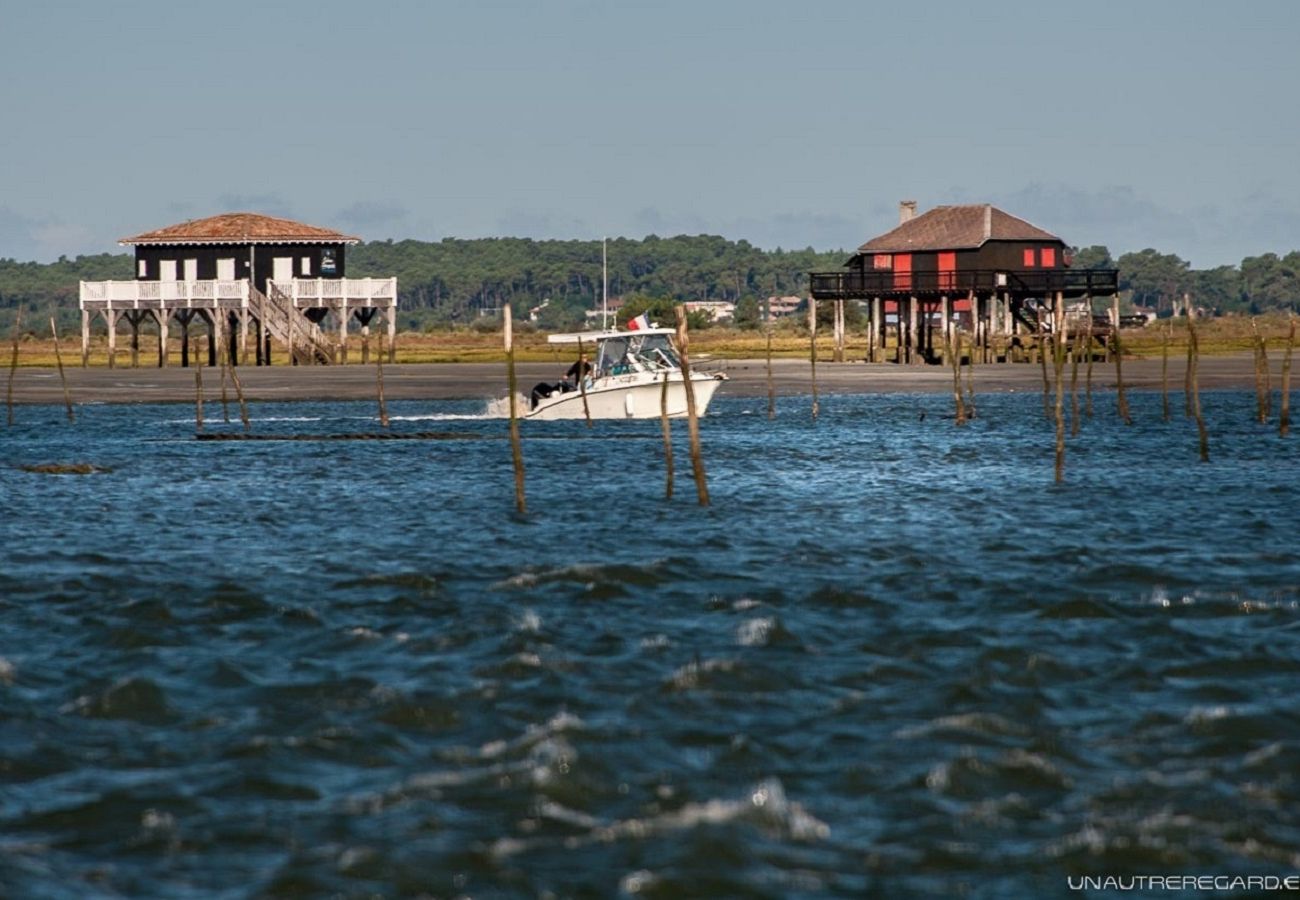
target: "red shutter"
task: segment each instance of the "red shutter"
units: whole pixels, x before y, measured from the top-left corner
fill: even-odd
[[[876,269],[883,269],[887,270],[892,268],[892,257],[888,254],[875,254],[873,258],[873,267]]]
[[[1043,247],[1040,252],[1041,258],[1041,265],[1046,268],[1055,267],[1056,262],[1055,257],[1055,248],[1051,247]]]
[[[894,279],[894,289],[899,290],[910,290],[912,286],[912,254],[896,254],[893,261]]]
[[[1023,268],[1033,268],[1035,265],[1035,251],[1031,248],[1025,248],[1023,251]]]
[[[956,286],[956,273],[957,265],[955,252],[938,252],[938,290],[953,290]]]

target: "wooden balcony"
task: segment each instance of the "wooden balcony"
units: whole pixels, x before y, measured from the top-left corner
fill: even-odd
[[[1102,297],[1118,293],[1118,269],[1077,270],[1067,269],[1024,270],[1009,272],[986,270],[969,270],[902,273],[882,270],[822,272],[810,273],[811,296],[820,300],[947,296],[954,299],[974,292],[979,295],[1001,294],[1011,297],[1045,297],[1060,292],[1071,298],[1087,296]]]
[[[80,282],[80,307],[84,310],[250,309],[250,284],[247,279],[233,280],[149,281],[144,280]],[[323,279],[317,278],[270,282],[271,292],[290,300],[295,308],[304,309],[318,308],[337,309],[342,305],[348,309],[367,308],[394,309],[397,303],[397,278]]]

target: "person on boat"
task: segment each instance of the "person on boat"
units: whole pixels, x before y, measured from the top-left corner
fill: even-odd
[[[581,380],[590,376],[592,369],[585,352],[580,354],[578,360],[573,363],[567,371],[565,377],[565,381],[568,390],[577,390]]]

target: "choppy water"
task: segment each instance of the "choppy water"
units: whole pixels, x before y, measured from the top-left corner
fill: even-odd
[[[976,422],[954,428],[946,397],[823,397],[820,421],[810,422],[807,398],[782,398],[773,424],[763,399],[718,398],[703,431],[713,507],[697,508],[679,425],[677,501],[664,502],[658,423],[525,423],[529,515],[517,517],[504,423],[478,417],[482,403],[392,404],[398,430],[456,429],[482,441],[197,443],[185,406],[86,406],[72,428],[59,408],[24,408],[0,440],[0,890],[11,897],[479,896],[1061,896],[1070,874],[1291,874],[1300,870],[1300,440],[1252,423],[1253,395],[1206,395],[1213,461],[1198,463],[1193,426],[1159,421],[1159,396],[1135,396],[1133,428],[1116,423],[1109,396],[1069,449],[1066,485],[1052,484],[1052,435],[1036,395],[982,396]],[[369,404],[254,405],[257,432],[351,432],[375,427]],[[113,471],[91,476],[41,476],[17,465],[89,461]]]

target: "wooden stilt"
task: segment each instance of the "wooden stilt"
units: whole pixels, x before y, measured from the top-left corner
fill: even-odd
[[[161,308],[152,312],[159,329],[158,368],[166,368],[169,362],[168,354],[170,311]]]
[[[509,427],[514,473],[516,506],[517,512],[521,515],[526,515],[525,474],[518,422],[517,399],[517,383],[513,343],[511,306],[507,303],[503,307],[503,332],[507,363],[508,400],[509,408]]]
[[[339,307],[337,311],[339,322],[339,352],[340,364],[347,365],[348,351],[347,345],[348,335],[347,325],[348,323],[348,312],[345,299],[339,301]]]
[[[837,298],[834,302],[834,341],[833,362],[844,362],[844,342],[845,338],[844,329],[845,322],[844,315],[844,299]]]
[[[207,364],[210,368],[218,366],[217,350],[217,332],[220,326],[219,318],[216,309],[207,313],[205,317],[209,325],[207,337],[207,356],[208,360]]]
[[[884,327],[882,315],[882,306],[880,297],[876,296],[872,298],[870,331],[868,351],[868,361],[874,363],[882,361],[882,354],[884,335]]]
[[[111,369],[115,368],[116,344],[117,312],[112,310],[104,310],[103,314],[108,326],[108,367]]]
[[[395,355],[396,351],[397,323],[397,314],[396,301],[394,300],[388,311],[388,363],[395,364],[396,360]]]

